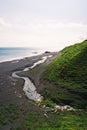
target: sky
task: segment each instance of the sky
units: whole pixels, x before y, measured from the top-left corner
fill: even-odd
[[[0,0],[0,47],[39,47],[57,50],[59,50],[67,46],[84,40],[87,39],[87,0]]]

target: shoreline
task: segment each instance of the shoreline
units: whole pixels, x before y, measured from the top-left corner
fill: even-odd
[[[35,56],[42,55],[44,53],[40,52],[40,54],[38,51],[37,53],[33,53],[28,55],[18,57],[5,59],[0,61],[0,63],[2,63],[14,61],[14,62],[17,61],[27,58]]]
[[[41,74],[42,74],[45,68],[52,60],[58,56],[59,52],[53,52],[49,53],[44,53],[41,55],[30,57],[25,58],[27,59],[20,59],[20,61],[19,62],[11,63],[15,61],[0,63],[0,98],[0,105],[3,105],[5,108],[10,105],[16,106],[18,108],[17,111],[19,116],[18,119],[20,120],[16,120],[12,123],[14,124],[8,124],[0,130],[5,130],[5,129],[9,130],[11,127],[12,125],[13,127],[15,122],[16,126],[23,126],[24,112],[40,112],[40,116],[42,116],[44,118],[48,118],[48,109],[47,107],[43,105],[41,108],[38,102],[38,106],[36,101],[34,102],[27,97],[23,90],[24,83],[24,79],[17,78],[13,78],[12,75],[12,73],[16,71],[20,71],[26,69],[27,67],[31,67],[34,66],[34,63],[39,62],[42,58],[43,57],[48,56],[48,57],[45,62],[44,62],[41,64],[39,64],[33,68],[32,68],[29,70],[24,71],[17,75],[20,76],[28,77],[35,86],[37,88],[35,89],[39,95],[39,92],[42,97],[43,95],[44,88],[47,86],[43,86],[43,85],[40,81]],[[56,104],[54,104],[54,108],[53,109],[49,108],[50,110],[56,113],[59,111],[66,110],[75,110],[69,106],[65,105],[66,106],[60,106]],[[32,115],[33,117],[33,114]]]
[[[54,56],[52,57],[47,58],[50,59],[47,61],[51,60],[58,55],[59,52],[50,52],[48,53],[44,53],[40,55],[29,57],[23,58],[25,59],[20,59],[19,61],[15,60],[10,61],[6,62],[0,63],[0,103],[5,104],[13,103],[14,104],[22,105],[27,103],[28,101],[23,91],[24,80],[22,79],[17,79],[12,77],[12,73],[16,71],[19,71],[31,66],[36,62],[37,62],[43,58],[41,57],[52,55]],[[36,89],[38,89],[38,87],[35,83]],[[33,67],[32,71],[34,69]],[[27,72],[26,70],[25,72]]]
[[[52,55],[54,56],[58,54],[58,52],[51,52],[47,53],[42,53],[38,55],[31,56],[18,59],[8,61],[10,60],[7,61],[1,62],[0,63],[0,69],[1,73],[7,72],[15,70],[19,70],[25,67],[25,68],[29,67],[35,63],[36,62],[42,59],[42,57]],[[51,58],[50,56],[49,58]]]

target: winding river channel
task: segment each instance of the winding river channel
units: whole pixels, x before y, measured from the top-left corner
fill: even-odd
[[[40,64],[45,62],[46,61],[48,57],[52,57],[52,55],[47,56],[43,57],[42,58],[42,59],[36,62],[31,66],[26,68],[21,71],[16,71],[12,73],[12,77],[15,78],[23,79],[24,81],[24,83],[23,90],[28,98],[36,102],[38,102],[42,101],[43,97],[38,93],[37,93],[35,85],[33,84],[31,80],[27,77],[22,77],[18,75],[19,73],[27,71],[34,68],[35,67]],[[65,105],[61,106],[56,104],[55,106],[54,104],[54,109],[56,113],[58,111],[56,110],[61,110],[61,111],[65,110],[69,111],[73,111],[76,110],[72,107],[68,105]]]
[[[31,80],[27,77],[22,77],[18,75],[20,72],[28,71],[28,70],[32,69],[37,66],[37,65],[45,62],[48,57],[51,57],[51,54],[50,56],[42,57],[42,59],[34,63],[32,66],[28,67],[21,71],[16,71],[12,73],[12,77],[15,78],[23,79],[24,81],[24,83],[23,90],[28,98],[34,101],[38,102],[42,100],[44,98],[38,93],[37,93],[35,85],[33,84]]]

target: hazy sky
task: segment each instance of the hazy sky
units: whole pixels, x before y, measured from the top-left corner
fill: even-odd
[[[0,46],[25,46],[34,47],[45,47],[57,49],[60,49],[66,46],[75,42],[81,41],[87,38],[87,0],[0,0]]]

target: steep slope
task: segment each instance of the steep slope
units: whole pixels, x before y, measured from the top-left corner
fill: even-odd
[[[87,108],[87,100],[86,102],[87,96],[87,40],[86,40],[81,43],[77,44],[76,44],[72,46],[66,47],[66,48],[62,50],[60,56],[59,56],[55,59],[54,59],[50,65],[48,65],[45,71],[42,76],[42,79],[41,79],[44,84],[48,84],[48,86],[45,90],[45,94],[43,94],[47,97],[45,98],[49,98],[54,101],[61,104],[61,103],[65,104],[69,104],[75,107],[82,108]]]

